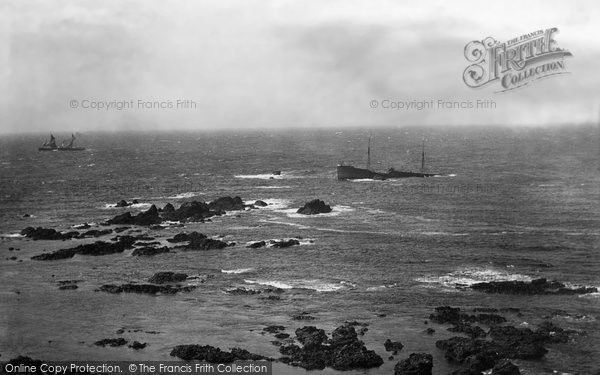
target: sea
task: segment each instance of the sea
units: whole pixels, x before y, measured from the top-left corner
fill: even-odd
[[[456,369],[435,346],[435,341],[457,335],[427,319],[437,306],[450,305],[469,312],[478,307],[520,309],[520,314],[504,313],[512,326],[533,328],[545,320],[575,332],[568,343],[548,345],[549,352],[540,361],[514,360],[524,374],[594,374],[600,369],[600,294],[527,296],[487,294],[471,290],[468,285],[486,281],[551,279],[573,286],[600,287],[600,130],[591,124],[549,128],[467,127],[238,130],[167,132],[93,132],[78,134],[76,144],[87,148],[79,152],[38,152],[47,134],[4,135],[0,140],[0,361],[22,355],[48,360],[176,360],[169,353],[178,344],[212,345],[226,350],[235,346],[276,358],[280,356],[272,336],[261,331],[268,325],[283,325],[289,334],[299,327],[312,324],[329,332],[349,320],[368,324],[368,331],[359,338],[386,360],[380,368],[344,372],[350,374],[392,374],[394,365],[415,351],[433,354],[433,374],[447,374]],[[34,261],[31,256],[115,236],[70,241],[33,241],[18,234],[29,225],[68,231],[86,222],[94,229],[106,229],[99,224],[118,214],[193,201],[209,201],[222,196],[239,196],[248,204],[260,199],[269,204],[258,209],[232,212],[204,223],[168,223],[161,229],[137,228],[161,242],[180,232],[196,231],[237,245],[220,250],[175,252],[148,257],[131,257],[131,251],[107,256],[76,256],[68,260]],[[175,271],[198,277],[186,282],[198,286],[193,292],[170,295],[112,294],[96,291],[103,284],[143,283],[157,271]],[[371,137],[371,168],[420,171],[422,144],[425,139],[425,165],[436,177],[376,181],[370,180],[338,181],[335,165],[367,166],[367,138]],[[281,287],[280,300],[226,293],[233,288],[258,289]],[[257,240],[300,238],[300,245],[287,248],[246,248],[246,244]],[[331,205],[332,213],[311,216],[299,215],[295,210],[314,198]],[[97,340],[120,337],[149,344],[145,349],[95,346]],[[404,348],[391,360],[382,343],[387,339],[403,342]],[[307,374],[305,370],[275,362],[275,374]],[[59,281],[78,280],[78,290],[59,290]],[[122,199],[139,203],[123,209],[114,205]],[[309,321],[291,319],[304,311],[316,319]],[[310,374],[338,374],[336,370],[327,369]],[[59,133],[57,139],[68,139],[71,134]],[[427,327],[436,329],[433,335],[424,332]]]

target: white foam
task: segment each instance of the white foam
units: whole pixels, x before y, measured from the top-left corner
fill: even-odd
[[[287,185],[286,185],[283,185],[279,186],[258,186],[254,188],[261,189],[288,189],[292,187]]]
[[[186,192],[171,196],[165,197],[168,199],[179,199],[192,198],[201,195],[205,195],[205,193],[199,192]]]
[[[487,268],[464,268],[441,276],[433,275],[416,278],[415,281],[428,284],[439,284],[445,287],[454,288],[458,286],[470,286],[478,283],[496,281],[532,281],[531,277],[525,275],[510,273],[504,270],[499,270]]]
[[[115,204],[104,204],[106,205],[100,209],[107,209],[126,208],[124,209],[130,208],[143,209],[147,209],[151,207],[151,204],[149,203],[136,203],[138,204],[133,204],[123,207],[117,207],[117,205]]]
[[[243,281],[249,284],[255,284],[269,286],[278,288],[283,289],[304,289],[313,290],[319,292],[332,292],[349,287],[345,282],[333,283],[325,282],[318,280],[310,280],[288,281],[266,280],[258,279],[256,280],[245,280]]]
[[[250,272],[254,270],[254,268],[237,268],[239,269],[226,270],[222,269],[221,272],[227,274],[240,274]]]
[[[9,233],[7,234],[2,234],[0,237],[7,238],[22,238],[27,237],[19,233]]]
[[[282,210],[288,207],[290,203],[290,200],[284,199],[268,198],[270,199],[264,199],[263,201],[268,204],[267,206],[263,207],[258,207],[261,209],[278,210]]]
[[[256,174],[254,175],[237,175],[233,176],[236,178],[245,179],[261,179],[265,180],[274,179],[283,179],[284,175],[283,174],[279,175],[269,174]]]

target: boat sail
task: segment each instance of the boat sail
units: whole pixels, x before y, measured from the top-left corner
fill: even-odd
[[[46,139],[42,146],[37,149],[40,151],[53,151],[58,149],[57,144],[56,146],[56,141],[55,137],[51,134],[50,137],[50,141],[49,143]]]
[[[82,147],[77,147],[73,146],[73,145],[76,138],[73,133],[70,142],[67,146],[62,146],[57,149],[60,151],[81,151],[86,149]]]
[[[86,149],[83,147],[75,147],[74,142],[76,138],[73,133],[69,144],[65,145],[65,141],[62,142],[60,146],[57,146],[55,137],[51,133],[50,137],[50,141],[45,140],[42,146],[37,149],[40,151],[81,151]]]
[[[371,155],[371,136],[369,140],[367,152],[367,169],[357,168],[353,166],[341,164],[337,166],[337,176],[339,180],[354,179],[370,179],[381,180],[398,178],[421,177],[432,177],[436,175],[432,173],[425,173],[425,152],[424,139],[422,146],[421,172],[403,171],[398,171],[391,167],[387,172],[378,172],[371,170],[370,153]]]

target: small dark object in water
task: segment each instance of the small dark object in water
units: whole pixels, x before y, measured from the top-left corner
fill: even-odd
[[[127,344],[127,340],[123,338],[115,338],[111,339],[106,339],[100,340],[94,343],[94,345],[104,347],[109,346],[113,347],[122,346]]]
[[[147,343],[141,343],[137,341],[135,341],[128,347],[137,350],[144,349],[147,345]]]
[[[323,201],[318,199],[316,199],[307,203],[302,207],[297,210],[297,213],[305,215],[312,215],[326,213],[330,213],[333,209]]]

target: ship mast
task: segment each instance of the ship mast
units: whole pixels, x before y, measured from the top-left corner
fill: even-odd
[[[425,169],[425,154],[424,147],[425,141],[423,138],[422,145],[422,155],[421,168],[421,172],[424,173]]]
[[[371,154],[370,149],[371,141],[371,137],[369,137],[368,145],[367,162],[367,169],[370,170],[371,168]]]

